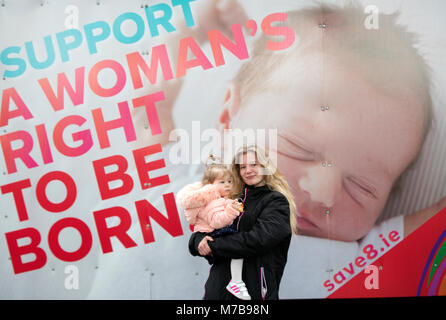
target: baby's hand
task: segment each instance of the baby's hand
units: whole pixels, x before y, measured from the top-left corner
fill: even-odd
[[[238,211],[241,212],[243,211],[243,203],[241,203],[237,200],[233,200],[235,201],[232,204],[233,208]]]
[[[446,207],[446,196],[445,196],[439,200],[438,203],[439,210],[441,210]]]
[[[231,204],[230,204],[233,209],[237,211],[239,211],[239,204],[237,200],[233,200]]]
[[[193,32],[193,36],[198,42],[203,43],[208,40],[207,33],[208,31],[217,29],[223,33],[228,37],[232,36],[231,25],[233,24],[240,23],[244,25],[248,18],[244,9],[237,0],[200,0],[191,3],[191,8],[195,23],[195,26],[190,28]]]
[[[238,203],[239,207],[239,211],[242,212],[244,211],[244,208],[243,203],[239,202]]]

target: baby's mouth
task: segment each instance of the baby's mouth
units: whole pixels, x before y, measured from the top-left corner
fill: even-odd
[[[298,209],[296,220],[298,229],[306,230],[310,230],[319,229],[319,228],[316,224],[311,221],[310,215]]]

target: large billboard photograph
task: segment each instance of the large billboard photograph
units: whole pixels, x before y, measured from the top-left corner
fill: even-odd
[[[257,300],[439,296],[446,295],[446,97],[442,89],[446,84],[445,1],[385,0],[330,1],[290,0],[62,0],[0,0],[0,221],[0,296],[2,300],[66,299],[135,300]]]

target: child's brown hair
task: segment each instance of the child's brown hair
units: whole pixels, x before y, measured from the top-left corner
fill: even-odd
[[[210,154],[205,163],[206,167],[201,181],[202,185],[211,184],[218,178],[222,176],[227,176],[228,174],[231,178],[232,177],[232,173],[225,164],[223,164],[219,158],[212,154]]]

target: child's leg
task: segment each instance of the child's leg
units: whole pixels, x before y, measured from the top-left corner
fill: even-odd
[[[230,267],[232,279],[229,283],[226,288],[230,293],[234,295],[238,298],[244,300],[251,300],[251,298],[246,287],[246,285],[242,280],[243,259],[232,259]]]
[[[231,267],[231,272],[232,282],[237,282],[235,283],[242,282],[242,273],[243,263],[243,259],[232,259],[231,262],[230,269]]]

